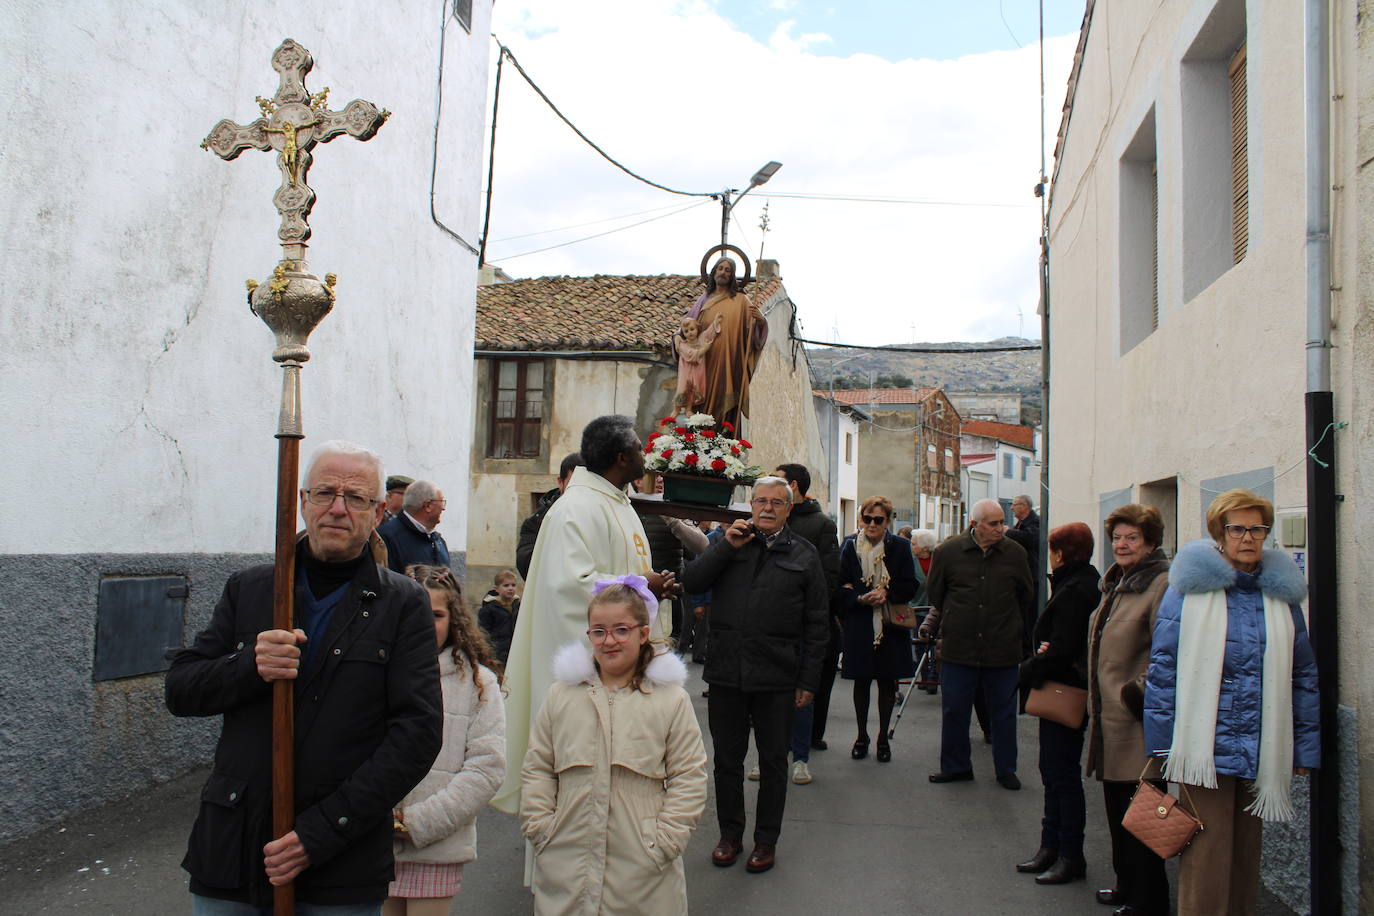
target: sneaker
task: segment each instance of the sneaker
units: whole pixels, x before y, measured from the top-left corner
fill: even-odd
[[[794,784],[801,785],[805,785],[811,783],[813,779],[806,761],[797,761],[793,763],[792,770],[791,780]]]
[[[761,777],[760,768],[758,765],[754,765],[747,774],[747,778],[752,781],[759,781]]]

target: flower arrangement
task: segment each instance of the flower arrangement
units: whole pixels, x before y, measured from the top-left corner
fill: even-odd
[[[746,463],[747,453],[752,446],[747,440],[733,438],[736,429],[728,421],[718,425],[712,415],[697,413],[680,420],[671,416],[661,419],[659,430],[650,434],[645,449],[647,470],[661,473],[668,472],[723,479],[745,484],[752,482],[760,473],[760,468]]]

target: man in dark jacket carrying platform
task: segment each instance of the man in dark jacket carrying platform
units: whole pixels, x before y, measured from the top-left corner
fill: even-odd
[[[934,784],[973,779],[969,740],[970,715],[976,690],[982,686],[986,700],[997,782],[1005,788],[1017,791],[1016,700],[1019,666],[1023,658],[1023,617],[1034,595],[1024,549],[1005,537],[1005,516],[998,501],[987,499],[975,503],[971,511],[973,526],[968,532],[949,539],[935,549],[927,583],[928,596],[939,617],[942,639],[939,652],[942,665],[942,737],[940,770],[929,777]],[[932,636],[929,616],[919,632],[924,639]]]
[[[703,675],[710,688],[708,719],[714,747],[714,777],[721,837],[711,856],[717,866],[733,865],[741,851],[745,824],[743,766],[751,728],[758,748],[761,774],[754,834],[755,846],[745,865],[749,872],[763,872],[773,867],[787,791],[787,758],[792,712],[813,702],[828,636],[829,597],[817,550],[785,526],[792,502],[787,480],[766,476],[755,481],[751,502],[752,518],[733,522],[721,538],[687,566],[682,579],[686,592],[713,591],[709,627],[710,650]]]
[[[316,912],[378,912],[393,876],[392,809],[428,771],[442,744],[442,720],[433,616],[426,591],[416,582],[385,568],[374,529],[383,511],[381,460],[373,451],[334,440],[321,445],[308,466],[300,496],[306,534],[297,547],[294,631],[272,629],[273,564],[260,565],[230,577],[208,626],[189,647],[173,651],[166,681],[166,705],[175,716],[224,716],[220,738],[183,865],[190,873],[195,912],[235,911],[231,902],[270,908],[273,885],[295,881],[296,899]],[[295,827],[280,838],[270,836],[272,681],[295,681]]]
[[[543,494],[534,513],[523,521],[519,530],[515,561],[517,569],[522,579],[527,579],[529,569],[538,535],[545,516],[551,507],[567,488],[575,468],[586,465],[579,452],[573,452],[563,457],[556,482],[556,486]]]

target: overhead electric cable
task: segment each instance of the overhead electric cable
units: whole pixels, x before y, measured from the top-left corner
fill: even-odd
[[[1029,208],[1035,205],[1027,204],[988,202],[935,200],[918,198],[878,196],[843,195],[799,192],[775,192],[759,192],[754,196],[766,198],[783,198],[843,202],[885,203],[940,206],[1007,208]]]
[[[501,256],[498,260],[507,261],[522,257],[555,249],[602,237],[651,222],[669,217],[695,208],[704,205],[707,201],[698,201],[664,214],[588,236],[513,255]]]
[[[500,238],[491,241],[494,245],[503,242],[576,229],[622,219],[628,219],[633,217],[651,213],[660,213],[666,210],[678,208],[679,204],[672,204],[594,220],[543,230]]]
[[[677,189],[655,182],[635,172],[615,159],[586,135],[563,114],[547,95],[532,79],[509,49],[498,41],[499,53],[511,61],[521,76],[557,116],[585,142],[606,160],[635,179],[658,189],[679,195],[719,199],[720,192],[690,192]]]

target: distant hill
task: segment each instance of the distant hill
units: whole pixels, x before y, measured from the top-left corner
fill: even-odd
[[[1023,421],[1038,422],[1040,411],[1041,357],[1039,350],[978,354],[974,353],[932,354],[896,352],[886,348],[873,350],[834,347],[807,349],[814,388],[829,388],[833,368],[836,388],[868,387],[870,378],[877,379],[878,386],[903,387],[908,384],[937,386],[956,391],[1017,392],[1023,396]],[[1017,337],[1007,337],[984,342],[902,343],[890,347],[924,347],[958,349],[974,351],[988,347],[1030,345],[1039,342]]]

